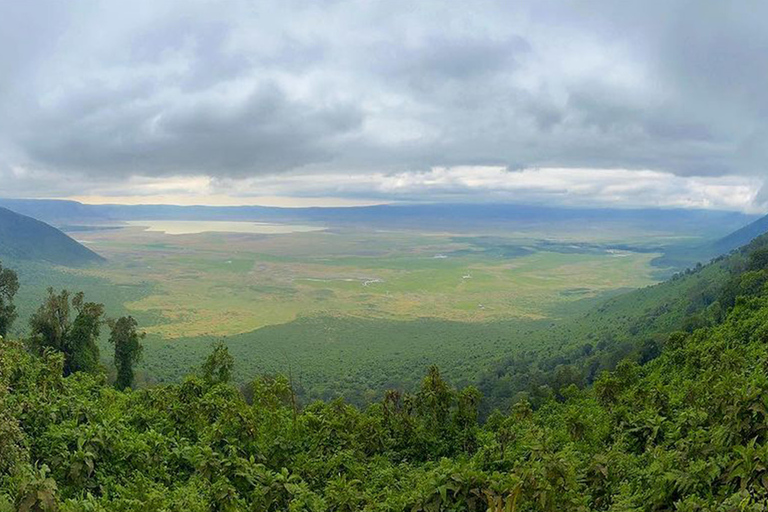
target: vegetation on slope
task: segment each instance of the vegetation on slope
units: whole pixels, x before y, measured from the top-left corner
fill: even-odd
[[[731,254],[717,258],[705,266],[700,265],[676,275],[668,281],[615,297],[606,301],[582,315],[545,329],[532,331],[529,346],[537,347],[510,354],[482,373],[477,384],[485,397],[486,410],[495,407],[507,407],[524,398],[537,406],[552,397],[562,396],[561,390],[572,384],[580,388],[591,385],[603,370],[612,370],[622,359],[629,359],[642,365],[658,356],[666,338],[675,331],[690,332],[719,322],[734,300],[734,277],[746,272],[752,254],[756,254],[768,241],[764,237]]]
[[[662,511],[764,510],[768,497],[768,285],[768,240],[760,240],[740,253],[718,295],[719,308],[707,306],[707,324],[661,339],[660,356],[643,364],[625,359],[613,372],[602,372],[585,391],[570,385],[535,409],[525,399],[504,413],[494,412],[483,425],[478,422],[479,392],[473,388],[453,390],[433,367],[414,394],[388,393],[384,400],[362,410],[341,401],[316,402],[299,409],[288,378],[258,377],[242,392],[228,383],[234,361],[220,345],[199,372],[178,384],[133,391],[117,391],[101,373],[76,372],[64,378],[65,355],[49,349],[33,355],[18,341],[2,341],[0,357],[0,510],[225,510],[560,511],[565,510]]]
[[[18,214],[7,209],[0,207],[0,256],[17,260],[45,261],[54,264],[68,266],[78,266],[102,260],[101,256],[80,244],[57,229],[33,218]]]

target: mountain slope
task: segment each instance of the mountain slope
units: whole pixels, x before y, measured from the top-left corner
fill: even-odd
[[[708,241],[700,245],[682,246],[673,246],[665,248],[663,256],[654,260],[654,265],[661,268],[680,269],[694,266],[698,263],[706,262],[720,255],[726,255],[739,248],[745,246],[755,239],[768,232],[768,215],[757,219],[723,237]]]
[[[55,264],[67,266],[77,266],[104,260],[103,258],[66,235],[54,227],[37,220],[0,207],[0,256],[25,261],[44,261]]]
[[[756,238],[768,232],[768,215],[767,215],[732,233],[714,243],[714,247],[715,251],[722,254],[727,253],[735,249],[743,246],[749,243]]]
[[[680,330],[688,332],[717,323],[727,309],[733,306],[735,296],[744,291],[735,279],[748,269],[750,254],[768,249],[768,236],[761,236],[737,250],[717,258],[710,263],[678,274],[668,281],[614,297],[595,307],[585,314],[531,333],[528,342],[538,348],[534,350],[513,352],[482,373],[477,385],[485,397],[485,407],[505,409],[523,397],[537,404],[547,400],[555,392],[571,384],[581,387],[592,383],[602,370],[611,370],[624,358],[645,362],[656,357],[670,333]]]

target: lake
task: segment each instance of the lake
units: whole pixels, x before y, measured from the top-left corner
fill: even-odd
[[[209,232],[238,233],[265,234],[283,234],[322,231],[325,227],[304,225],[242,221],[210,221],[178,220],[143,220],[139,221],[125,221],[129,226],[142,227],[151,232],[161,232],[171,235],[194,234]]]

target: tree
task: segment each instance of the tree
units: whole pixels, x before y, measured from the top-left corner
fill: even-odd
[[[5,268],[0,263],[0,336],[5,337],[13,322],[17,316],[16,309],[13,300],[19,288],[18,276],[15,271]]]
[[[747,270],[755,271],[762,270],[768,268],[768,247],[762,247],[750,253],[749,257]]]
[[[70,300],[69,291],[63,290],[58,295],[49,287],[47,300],[30,319],[30,325],[34,342],[40,349],[49,348],[62,352],[65,357],[64,376],[78,371],[95,372],[99,364],[99,350],[96,342],[100,334],[100,328],[103,322],[104,308],[102,304],[84,301],[84,295],[81,291]],[[70,321],[70,312],[73,308],[77,313],[74,322]]]
[[[128,387],[132,387],[134,379],[133,366],[140,360],[143,347],[139,341],[145,337],[145,333],[137,331],[138,323],[132,316],[126,316],[110,322],[111,333],[109,341],[114,345],[114,363],[117,370],[117,375],[115,385],[118,389],[122,390]]]
[[[437,428],[445,426],[447,422],[448,415],[454,399],[454,392],[448,384],[442,377],[437,366],[433,365],[429,367],[427,376],[422,381],[421,389],[418,396],[422,411],[425,416],[429,417],[433,426]]]
[[[65,335],[69,328],[69,292],[64,290],[58,295],[54,293],[53,288],[48,288],[48,296],[45,302],[30,319],[31,334],[35,339],[40,348],[48,347],[61,352],[66,352],[65,341]]]
[[[214,347],[213,351],[208,357],[202,367],[203,376],[206,381],[212,384],[228,383],[231,379],[232,371],[234,364],[234,358],[229,354],[227,346],[222,342],[218,342]]]
[[[91,302],[84,302],[84,294],[80,291],[72,300],[72,304],[76,311],[77,315],[68,333],[68,345],[70,357],[70,365],[69,372],[82,371],[95,372],[99,366],[99,352],[97,341],[100,335],[100,329],[104,321],[104,305]]]

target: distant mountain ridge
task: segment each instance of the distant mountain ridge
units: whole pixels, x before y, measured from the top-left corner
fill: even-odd
[[[756,220],[757,216],[734,212],[687,209],[645,209],[577,208],[514,204],[401,204],[349,207],[306,207],[296,208],[253,206],[210,206],[83,204],[73,200],[0,199],[1,206],[64,228],[80,224],[116,223],[129,220],[202,220],[312,222],[351,225],[358,224],[421,228],[426,227],[447,227],[454,228],[494,225],[508,225],[511,221],[531,226],[552,224],[575,223],[581,226],[593,226],[614,223],[642,226],[659,226],[692,236],[718,238]]]
[[[59,230],[43,222],[27,216],[16,213],[0,206],[0,258],[9,258],[26,261],[41,261],[66,266],[78,266],[105,260],[101,256],[74,240]]]
[[[581,208],[515,204],[398,204],[352,207],[305,207],[297,208],[254,206],[211,206],[86,204],[68,200],[13,199],[0,198],[0,206],[51,224],[69,234],[96,226],[119,226],[126,221],[159,220],[280,222],[368,228],[374,226],[381,229],[446,230],[469,233],[479,228],[500,231],[527,231],[534,233],[547,230],[554,226],[562,230],[587,230],[597,233],[630,233],[632,229],[651,230],[666,234],[668,241],[642,247],[633,245],[632,250],[652,250],[663,255],[653,260],[654,266],[671,271],[690,267],[745,245],[768,230],[768,218],[738,212],[689,209],[645,209]],[[676,244],[675,238],[690,241]]]

